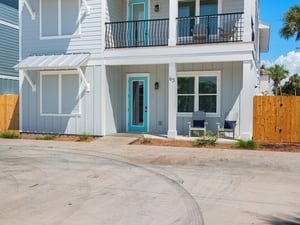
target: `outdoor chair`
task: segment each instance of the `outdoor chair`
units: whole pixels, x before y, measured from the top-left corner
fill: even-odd
[[[208,123],[204,120],[206,120],[206,115],[204,111],[194,111],[192,115],[192,122],[188,122],[189,132],[189,138],[191,135],[191,131],[203,131],[204,135],[206,135],[206,128]]]
[[[225,119],[224,123],[223,124],[219,123],[215,123],[217,124],[218,134],[221,132],[232,132],[232,136],[234,140],[235,138],[235,129],[237,124],[238,118],[238,112],[229,112],[229,113]]]
[[[237,26],[235,26],[236,21],[232,19],[229,20],[224,22],[223,21],[222,27],[218,27],[219,33],[220,38],[224,41],[227,40],[234,39],[234,37],[238,29]]]
[[[193,33],[192,40],[193,38],[193,42],[202,42],[206,41],[208,36],[208,32],[207,25],[200,23],[196,24],[195,24],[193,29],[191,29],[192,35]]]

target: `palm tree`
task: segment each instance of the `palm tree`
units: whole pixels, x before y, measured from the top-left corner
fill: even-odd
[[[297,96],[297,90],[299,90],[300,86],[300,76],[297,74],[292,74],[294,75],[290,77],[288,83],[289,81],[290,86],[292,87],[294,91],[294,95]]]
[[[293,6],[285,13],[283,21],[284,21],[284,25],[281,29],[280,32],[280,36],[286,39],[288,39],[296,34],[296,39],[297,41],[300,40],[300,6],[296,5],[294,6]]]
[[[275,94],[277,97],[278,89],[278,88],[280,84],[281,80],[285,79],[287,76],[289,72],[286,70],[285,69],[283,65],[281,65],[275,64],[275,65],[269,68],[268,70],[274,83],[273,85],[275,89]]]

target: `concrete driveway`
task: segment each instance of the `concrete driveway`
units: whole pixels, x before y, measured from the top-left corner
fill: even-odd
[[[106,137],[90,143],[14,140],[0,140],[0,225],[55,225],[59,224],[70,225],[160,225],[238,225],[268,224],[272,225],[287,224],[300,224],[300,154],[229,150],[218,150],[139,146],[126,145],[134,139],[122,137]]]

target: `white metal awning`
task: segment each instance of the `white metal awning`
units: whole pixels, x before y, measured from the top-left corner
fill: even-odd
[[[90,55],[91,54],[84,53],[80,53],[82,54],[72,54],[52,55],[30,56],[26,58],[19,63],[13,68],[20,70],[66,70],[79,68],[82,65],[87,61]]]
[[[15,66],[14,67],[15,69],[20,70],[21,74],[23,74],[31,86],[33,91],[35,91],[36,87],[34,83],[31,79],[27,72],[27,71],[31,71],[54,70],[77,70],[80,76],[86,87],[86,90],[89,91],[90,89],[90,85],[87,81],[80,67],[86,63],[90,55],[91,54],[85,53],[78,54],[73,54],[53,55],[31,56],[28,57]]]

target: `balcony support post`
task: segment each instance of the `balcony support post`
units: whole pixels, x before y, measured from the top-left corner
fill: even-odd
[[[243,41],[252,41],[252,24],[251,20],[253,12],[253,7],[252,2],[255,2],[252,0],[245,0],[244,3],[244,34]]]
[[[177,40],[177,23],[176,19],[178,16],[178,0],[169,0],[169,34],[168,45],[171,46],[176,46]]]

